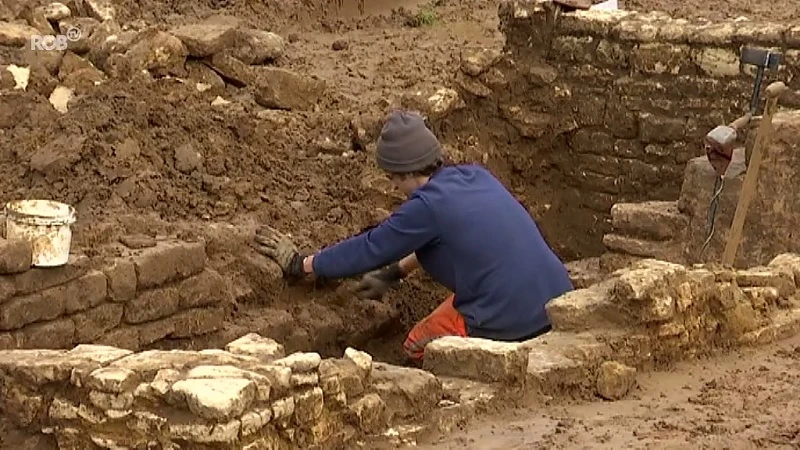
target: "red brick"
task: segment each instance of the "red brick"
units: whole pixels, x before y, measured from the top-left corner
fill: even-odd
[[[99,338],[105,333],[116,327],[120,324],[124,308],[123,305],[114,303],[106,303],[83,312],[76,314],[70,317],[75,325],[75,341],[79,344],[90,343]]]
[[[173,281],[186,278],[204,270],[206,257],[205,247],[202,242],[195,243],[179,242],[161,242],[155,247],[142,250],[138,255],[133,258],[137,276],[137,290],[155,287]]]

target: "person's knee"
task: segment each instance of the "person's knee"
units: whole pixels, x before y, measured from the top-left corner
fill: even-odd
[[[407,337],[402,346],[403,351],[407,357],[413,360],[420,361],[423,359],[424,353],[424,349],[425,345],[417,340],[413,335],[413,330]]]

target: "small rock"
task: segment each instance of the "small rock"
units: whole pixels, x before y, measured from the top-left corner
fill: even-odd
[[[131,390],[140,382],[139,378],[135,372],[131,370],[123,368],[106,368],[97,369],[90,373],[85,381],[86,386],[90,389],[112,393],[121,393],[125,391]]]
[[[220,96],[218,96],[211,102],[211,106],[222,106],[230,104],[231,102],[225,99]]]
[[[258,73],[257,84],[255,94],[255,99],[258,104],[266,108],[288,110],[310,110],[318,104],[326,89],[326,83],[322,80],[303,75],[284,69],[263,67]]]
[[[234,57],[245,63],[253,65],[275,60],[282,56],[284,52],[284,41],[282,37],[274,33],[260,30],[250,29],[238,29],[234,31],[233,47],[230,54]]]
[[[255,79],[255,75],[250,66],[227,53],[223,52],[214,55],[208,65],[225,80],[236,87],[243,87],[252,84]]]
[[[322,390],[318,386],[295,395],[294,400],[295,406],[294,410],[295,420],[298,424],[304,424],[312,422],[319,418],[323,411],[324,405],[324,396]]]
[[[40,34],[39,30],[30,26],[21,24],[0,21],[0,46],[21,47],[27,45],[31,42],[31,36]]]
[[[233,44],[235,36],[235,26],[230,23],[216,23],[212,21],[203,23],[180,26],[171,30],[170,33],[182,41],[186,47],[189,56],[200,58],[213,55],[229,47]]]
[[[203,163],[203,156],[200,152],[196,151],[194,147],[190,142],[186,144],[182,145],[176,149],[174,154],[175,162],[175,168],[179,171],[188,174],[200,168]]]
[[[635,382],[636,373],[636,369],[622,364],[615,361],[606,361],[600,365],[598,371],[596,385],[598,395],[607,400],[617,400],[623,398],[633,386]]]
[[[74,98],[74,91],[68,87],[62,86],[57,86],[52,92],[49,97],[49,101],[57,111],[63,114],[68,111],[68,102]]]
[[[14,81],[14,89],[26,90],[30,79],[30,68],[25,67],[21,67],[14,65],[10,65],[6,67],[6,71],[10,73]]]
[[[70,29],[79,31],[79,39],[68,41],[68,50],[80,55],[89,52],[91,48],[90,43],[90,38],[96,29],[101,25],[99,21],[95,19],[87,17],[69,17],[58,22],[58,26],[60,34],[78,34]]]
[[[22,240],[9,241],[5,239],[0,238],[0,275],[5,275],[21,273],[30,270],[32,263],[32,249],[31,245],[28,241]]]
[[[187,54],[187,48],[179,39],[165,32],[159,31],[147,31],[139,34],[138,39],[124,55],[129,62],[132,71],[148,70],[156,76],[173,75],[180,75],[185,72],[184,66]]]
[[[473,76],[478,76],[499,61],[502,55],[501,50],[484,48],[485,49],[466,51],[461,55],[461,70],[468,75]]]
[[[298,41],[299,41],[299,35],[295,33],[290,33],[287,37],[287,38],[290,43],[294,43]]]
[[[336,51],[340,51],[345,50],[349,48],[349,42],[345,40],[340,39],[333,42],[332,47],[331,45],[332,50]]]

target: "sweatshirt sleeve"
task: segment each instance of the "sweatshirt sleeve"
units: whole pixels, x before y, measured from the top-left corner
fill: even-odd
[[[426,202],[419,197],[413,196],[404,203],[385,221],[368,231],[350,238],[318,252],[313,258],[313,272],[318,276],[328,278],[342,278],[358,275],[394,262],[414,252],[435,238],[439,236],[439,230],[432,212]]]

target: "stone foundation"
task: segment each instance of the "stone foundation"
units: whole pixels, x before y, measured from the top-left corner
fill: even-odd
[[[54,268],[30,268],[30,253],[0,251],[0,267],[5,269],[0,277],[0,349],[68,349],[77,344],[103,344],[131,350],[137,350],[167,337],[180,338],[205,334],[221,327],[233,300],[230,286],[220,274],[206,266],[205,244],[201,242],[187,242],[169,240],[148,240],[120,250],[121,256],[111,260],[92,259],[82,255],[74,255],[66,266]]]
[[[685,266],[649,258],[612,274],[608,279],[555,299],[546,307],[554,331],[523,343],[503,343],[474,338],[446,337],[427,346],[423,370],[374,362],[370,355],[349,347],[341,358],[322,358],[316,353],[286,354],[282,345],[252,332],[228,344],[224,350],[135,352],[117,347],[83,344],[68,350],[0,350],[0,419],[32,437],[60,449],[179,448],[238,449],[327,448],[381,441],[411,442],[426,433],[448,431],[485,408],[572,397],[617,400],[634,388],[637,372],[741,345],[762,345],[800,332],[800,254],[782,254],[765,266],[735,271],[711,266]],[[180,275],[160,272],[154,284],[177,280]]]

